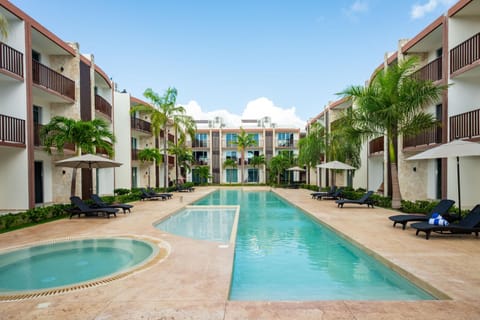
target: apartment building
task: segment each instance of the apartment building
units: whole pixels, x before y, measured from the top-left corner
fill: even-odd
[[[243,120],[240,128],[227,127],[222,118],[218,117],[212,120],[197,120],[197,129],[194,141],[187,141],[192,150],[194,161],[192,170],[187,179],[194,182],[200,182],[198,171],[198,166],[209,166],[212,183],[241,183],[242,161],[244,165],[244,183],[265,183],[268,179],[268,173],[265,164],[255,165],[253,158],[263,156],[266,162],[280,153],[284,153],[294,157],[298,155],[298,140],[300,136],[300,129],[296,128],[278,127],[268,116],[261,119],[247,119]],[[242,159],[236,140],[242,129],[254,139],[256,143],[245,150],[245,159]],[[226,166],[224,162],[228,159],[233,160],[237,166]],[[296,177],[298,181],[301,177]]]
[[[372,76],[380,70],[398,62],[408,56],[417,56],[421,62],[414,76],[426,80],[430,80],[437,84],[449,85],[438,104],[427,106],[425,110],[433,115],[439,121],[440,127],[431,129],[414,136],[399,137],[398,146],[398,164],[400,188],[403,199],[412,200],[449,198],[457,201],[457,176],[456,163],[453,158],[416,161],[406,161],[407,158],[432,147],[457,139],[462,139],[480,142],[480,111],[478,103],[480,99],[480,0],[461,0],[449,9],[447,13],[439,17],[413,38],[408,40],[399,40],[398,51],[386,55],[383,62],[373,72]],[[388,195],[390,188],[389,169],[385,137],[376,137],[363,146],[361,155],[362,167],[355,172],[354,186],[381,191]],[[478,201],[478,193],[475,186],[480,177],[480,157],[466,157],[461,159],[460,166],[462,186],[462,206],[472,208]],[[341,100],[328,105],[325,110],[310,121],[309,125],[315,121],[323,121],[327,126],[336,120],[328,118],[332,111],[342,105]],[[319,181],[319,185],[324,185],[325,181]]]
[[[9,26],[8,37],[0,41],[0,126],[0,174],[3,182],[0,187],[0,210],[11,211],[28,209],[38,205],[60,202],[69,202],[72,169],[55,166],[57,160],[75,155],[77,151],[74,146],[64,145],[64,155],[50,155],[44,150],[39,137],[40,128],[56,116],[62,116],[78,120],[104,119],[114,131],[114,124],[112,116],[113,102],[113,91],[112,82],[102,69],[96,65],[92,55],[87,56],[80,53],[78,44],[65,42],[9,2],[1,2],[0,11],[6,18]],[[113,192],[114,182],[113,169],[101,169],[92,171],[83,169],[78,171],[76,192],[80,195],[90,194],[94,190],[100,194]],[[96,150],[100,154],[104,154],[104,150]]]

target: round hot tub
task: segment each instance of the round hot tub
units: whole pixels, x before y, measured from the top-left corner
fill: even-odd
[[[56,242],[48,244],[27,247],[0,253],[0,295],[70,286],[100,281],[129,272],[153,259],[158,252],[158,246],[146,241],[127,238],[97,238]]]

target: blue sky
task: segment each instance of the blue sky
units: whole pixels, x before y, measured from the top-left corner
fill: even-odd
[[[63,40],[80,43],[80,52],[94,54],[95,61],[118,85],[119,90],[125,89],[134,96],[142,98],[145,89],[150,88],[161,94],[170,86],[176,87],[179,93],[177,102],[184,105],[199,119],[218,115],[233,119],[271,116],[275,122],[291,122],[285,124],[300,125],[323,110],[328,102],[339,98],[336,94],[350,85],[363,84],[382,61],[385,53],[395,51],[399,39],[413,37],[454,4],[454,0],[340,0],[334,1],[308,0],[245,0],[239,1],[180,0],[176,1],[78,0],[10,0],[16,5]]]

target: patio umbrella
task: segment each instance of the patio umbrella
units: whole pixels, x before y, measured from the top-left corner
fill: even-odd
[[[316,167],[319,168],[331,169],[338,170],[355,170],[356,168],[342,162],[335,160],[336,161],[332,161],[317,165]],[[332,177],[335,178],[335,176]],[[336,179],[331,179],[334,180]]]
[[[461,212],[461,203],[460,172],[460,162],[459,158],[469,156],[480,156],[480,144],[461,140],[455,140],[436,147],[420,153],[414,156],[408,158],[405,160],[413,160],[434,159],[441,158],[456,157],[457,163],[457,179],[458,201],[459,212]]]
[[[56,166],[59,166],[73,168],[107,168],[118,167],[122,165],[122,163],[116,162],[107,158],[102,157],[91,154],[85,154],[83,155],[69,158],[62,160],[56,162]]]
[[[306,170],[302,168],[297,166],[293,166],[295,167],[288,168],[287,171],[297,171],[302,172]]]

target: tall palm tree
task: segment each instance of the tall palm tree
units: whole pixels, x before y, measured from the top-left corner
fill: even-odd
[[[243,185],[244,181],[245,157],[245,152],[248,147],[255,146],[257,145],[257,141],[255,140],[251,134],[246,133],[244,129],[240,126],[240,134],[237,135],[237,139],[236,141],[237,147],[241,154],[241,182]]]
[[[270,181],[276,179],[277,184],[280,184],[280,177],[291,164],[292,160],[289,156],[284,153],[281,153],[276,156],[272,157],[269,162],[270,177]]]
[[[398,178],[397,153],[397,143],[399,135],[413,135],[437,125],[433,115],[423,112],[424,107],[437,103],[446,87],[434,85],[431,81],[423,81],[411,77],[417,66],[417,58],[407,58],[398,64],[381,71],[373,79],[368,86],[351,86],[340,94],[352,100],[357,107],[349,111],[346,116],[349,123],[347,130],[350,136],[357,136],[365,140],[381,136],[385,136],[388,142],[388,154],[391,168],[392,190],[392,208],[401,208],[401,196]]]
[[[298,145],[299,152],[298,161],[300,165],[307,165],[307,172],[310,172],[310,168],[315,166],[320,163],[322,155],[324,155],[326,150],[326,131],[324,127],[321,123],[317,122],[312,124],[309,131],[307,135],[299,140]],[[310,174],[307,174],[308,179],[309,178]]]
[[[264,155],[258,155],[260,156],[255,156],[249,161],[249,165],[250,163],[254,169],[260,166],[261,165],[265,164],[265,159]],[[257,174],[257,181],[255,182],[259,182],[258,179],[259,178]]]
[[[0,35],[4,38],[6,39],[8,36],[8,22],[5,16],[0,13]]]
[[[143,96],[150,101],[151,105],[139,104],[131,108],[131,113],[135,113],[136,111],[140,111],[150,115],[152,130],[155,137],[159,139],[160,137],[160,133],[163,129],[163,140],[164,188],[166,189],[168,185],[168,150],[167,146],[168,136],[168,132],[167,127],[170,125],[175,125],[175,120],[179,120],[186,112],[184,107],[176,105],[177,91],[175,88],[171,87],[166,90],[163,96],[160,96],[150,88],[146,89]]]
[[[170,142],[168,150],[172,155],[176,155],[175,168],[175,180],[178,184],[179,168],[179,157],[188,157],[187,153],[189,152],[186,146],[185,142],[188,135],[192,141],[194,140],[196,131],[196,123],[192,117],[184,114],[177,114],[173,116],[173,122],[172,124],[175,131],[175,135],[176,139],[173,145]],[[184,162],[189,159],[182,159],[184,160]],[[190,159],[190,163],[192,159]]]
[[[185,170],[190,171],[190,164],[193,160],[193,156],[191,150],[187,148],[184,142],[184,137],[181,137],[174,142],[168,142],[169,146],[168,148],[168,152],[176,157],[176,161],[175,164],[176,168],[175,177],[175,183],[178,184],[179,178],[179,169],[182,168],[187,169]]]
[[[223,167],[227,169],[228,168],[232,168],[232,169],[237,167],[237,163],[234,159],[230,158],[228,158],[224,161],[223,166]],[[228,181],[226,182],[232,183],[231,179],[232,178],[227,175]]]
[[[146,148],[141,150],[138,154],[139,159],[143,162],[151,162],[153,161],[158,164],[162,161],[162,156],[157,148]],[[150,185],[151,169],[149,164],[148,169],[148,186],[150,189],[151,183]]]
[[[41,140],[47,153],[50,155],[55,148],[58,153],[63,154],[64,145],[68,143],[74,144],[76,149],[76,154],[80,156],[83,152],[90,153],[95,153],[96,148],[101,148],[106,151],[110,158],[113,154],[113,144],[115,141],[115,135],[110,131],[109,126],[106,122],[100,119],[96,119],[88,121],[76,120],[60,116],[51,118],[50,122],[43,127],[40,133]],[[76,168],[74,168],[72,173],[71,196],[75,196],[76,178]]]
[[[198,166],[196,169],[197,172],[199,177],[202,184],[204,183],[208,183],[208,181],[211,177],[210,171],[210,167],[208,166]]]

